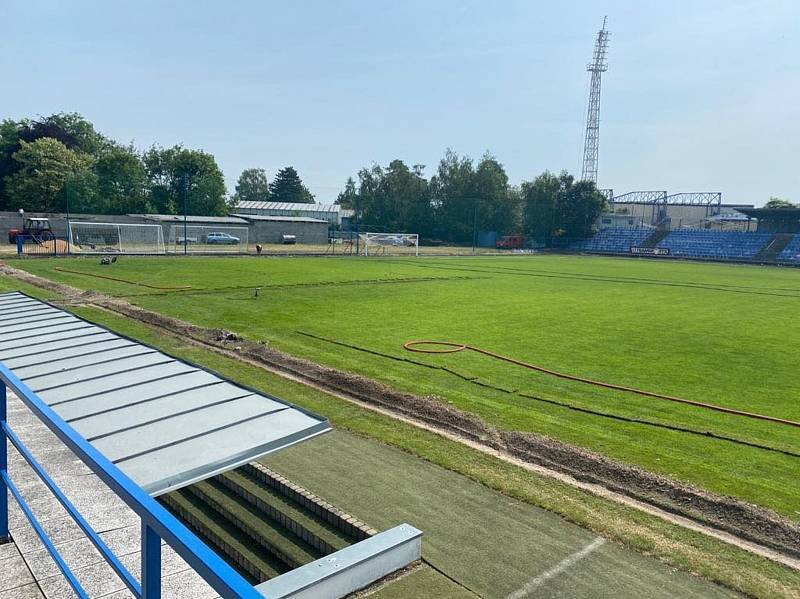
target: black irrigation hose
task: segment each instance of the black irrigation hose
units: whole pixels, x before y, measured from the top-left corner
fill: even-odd
[[[509,390],[487,383],[482,382],[476,377],[465,375],[447,367],[433,365],[407,358],[403,358],[329,338],[298,330],[296,333],[317,340],[344,347],[365,353],[434,370],[440,370],[456,376],[462,380],[511,395],[517,394],[522,397],[605,418],[686,433],[782,454],[791,457],[800,458],[800,454],[792,451],[761,444],[711,432],[635,418],[622,416],[606,412],[585,408],[564,402],[542,398],[514,390]]]
[[[110,295],[114,297],[121,298],[151,296],[166,296],[178,293],[182,295],[199,295],[241,290],[262,290],[267,291],[285,289],[317,287],[330,287],[383,284],[410,283],[416,283],[459,280],[471,280],[482,279],[486,277],[457,276],[443,277],[417,277],[377,279],[367,279],[347,281],[328,281],[301,283],[293,283],[266,285],[250,285],[228,286],[208,288],[198,288],[178,289],[148,293],[122,294]]]
[[[609,277],[602,277],[589,275],[571,274],[549,274],[519,271],[521,272],[507,273],[516,276],[578,280],[593,282],[603,282],[640,285],[647,285],[707,290],[752,295],[795,298],[800,300],[800,294],[782,293],[775,293],[764,291],[755,291],[744,289],[736,289],[718,286],[689,283],[678,283],[637,280]],[[430,264],[413,263],[414,267],[453,271],[472,272],[486,274],[499,274],[496,269],[492,268],[450,266]]]

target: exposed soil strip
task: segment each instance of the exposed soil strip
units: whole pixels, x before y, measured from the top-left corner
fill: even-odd
[[[692,486],[535,433],[497,430],[476,416],[454,408],[435,396],[421,396],[397,391],[379,382],[289,355],[261,343],[245,340],[228,331],[200,327],[134,306],[122,300],[82,291],[3,265],[0,272],[25,282],[63,295],[68,302],[85,303],[110,310],[174,333],[184,338],[247,361],[347,399],[363,403],[391,415],[417,423],[447,436],[452,436],[483,451],[497,453],[498,457],[508,456],[537,470],[541,468],[576,480],[576,486],[597,485],[599,494],[615,493],[694,522],[707,534],[769,557],[771,549],[788,557],[782,559],[779,555],[771,558],[796,568],[800,554],[800,525],[769,510]]]
[[[471,375],[465,375],[447,367],[420,362],[412,359],[399,357],[348,343],[302,331],[296,331],[297,333],[310,338],[388,359],[424,367],[430,369],[443,371],[456,376],[464,381],[505,393],[549,404],[584,413],[621,421],[701,436],[786,455],[795,458],[800,458],[800,453],[785,449],[762,444],[706,430],[699,430],[677,425],[624,416],[588,408],[568,403],[529,394],[516,390],[507,389],[481,380]]]
[[[157,286],[110,276],[67,269],[60,267],[55,267],[54,270],[61,272],[63,272],[102,279],[153,289],[162,290],[180,290],[191,289],[191,286]]]
[[[404,343],[403,347],[409,351],[419,353],[451,353],[469,350],[492,358],[501,361],[563,379],[615,390],[632,393],[651,398],[686,404],[692,406],[739,416],[792,426],[800,428],[800,422],[775,417],[758,413],[749,412],[658,393],[568,374],[523,361],[488,350],[477,346],[444,341],[416,340]],[[449,349],[423,349],[424,345],[442,346]]]

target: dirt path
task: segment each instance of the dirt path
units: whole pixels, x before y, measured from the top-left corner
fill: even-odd
[[[2,264],[0,272],[41,288],[53,291],[63,296],[66,304],[85,304],[109,310],[171,332],[186,340],[375,411],[467,445],[472,448],[545,476],[551,477],[596,495],[624,504],[794,568],[800,570],[800,526],[770,511],[727,497],[716,495],[695,487],[627,465],[598,454],[541,435],[498,430],[476,417],[445,404],[439,398],[399,392],[377,381],[327,367],[283,353],[266,345],[245,340],[230,331],[200,327],[134,306],[126,301],[57,283]]]

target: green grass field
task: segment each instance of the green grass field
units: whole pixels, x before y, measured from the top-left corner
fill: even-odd
[[[33,260],[14,263],[34,273],[79,287],[127,297],[133,303],[202,325],[228,328],[297,355],[379,379],[399,389],[438,396],[504,429],[540,432],[691,483],[773,509],[800,521],[800,482],[797,457],[702,436],[582,412],[522,396],[527,394],[612,415],[706,431],[800,453],[798,428],[737,417],[561,380],[467,352],[440,356],[410,354],[401,347],[408,339],[439,339],[478,345],[502,354],[572,374],[799,421],[800,370],[796,361],[800,322],[795,316],[800,300],[800,271],[746,266],[560,256],[511,256],[506,257],[391,259],[336,258],[122,258],[112,267],[100,266],[98,260]],[[445,366],[512,393],[471,383],[443,370],[434,370],[307,337],[304,332],[394,356]],[[193,290],[172,292],[56,271],[56,266],[159,286],[191,285]],[[262,287],[256,299],[251,288]]]

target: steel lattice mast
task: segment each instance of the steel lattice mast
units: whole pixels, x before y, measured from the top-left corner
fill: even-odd
[[[608,69],[607,57],[609,33],[606,29],[606,17],[604,17],[603,27],[598,33],[594,49],[593,58],[587,69],[591,74],[590,90],[586,126],[582,174],[581,179],[597,182],[598,167],[600,110],[601,78],[602,73]]]

